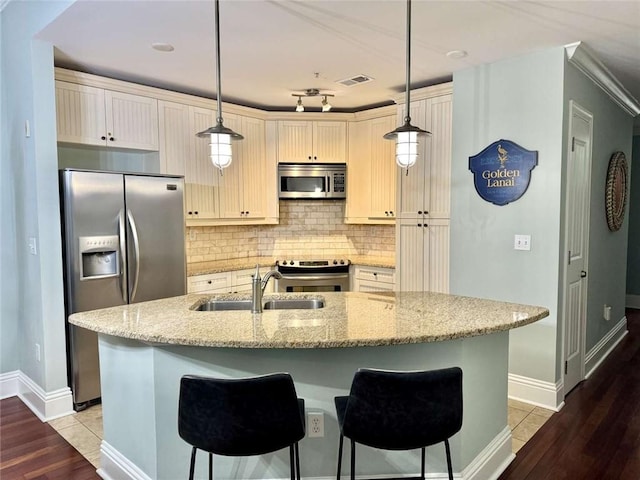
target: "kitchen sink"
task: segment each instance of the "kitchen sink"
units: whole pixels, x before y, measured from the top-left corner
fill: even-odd
[[[198,311],[218,311],[241,310],[251,310],[252,303],[251,300],[211,300],[200,305],[195,309]]]
[[[272,299],[265,302],[263,306],[263,310],[292,309],[316,309],[324,307],[324,299]],[[211,300],[198,306],[195,310],[200,311],[220,311],[243,310],[251,310],[252,303],[251,300]]]
[[[277,309],[318,309],[324,307],[324,300],[320,299],[275,299],[266,301],[263,308],[264,310]]]

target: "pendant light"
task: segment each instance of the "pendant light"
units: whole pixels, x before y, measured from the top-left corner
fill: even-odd
[[[221,98],[220,38],[219,17],[219,0],[214,0],[215,4],[215,22],[217,85],[217,121],[216,125],[196,134],[199,137],[210,137],[210,158],[214,166],[221,170],[229,166],[232,160],[232,151],[231,140],[242,140],[244,137],[223,125]]]
[[[384,135],[384,138],[390,140],[396,140],[396,161],[399,166],[407,169],[415,164],[418,156],[418,138],[423,136],[430,135],[430,132],[423,130],[418,127],[411,125],[410,108],[410,74],[411,52],[411,0],[407,0],[406,52],[406,87],[405,98],[406,102],[404,124],[393,131]]]

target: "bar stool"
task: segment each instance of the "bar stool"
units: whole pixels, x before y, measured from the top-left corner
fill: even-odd
[[[449,480],[453,480],[450,449],[448,439],[461,429],[463,408],[462,393],[462,370],[457,367],[438,370],[404,372],[367,369],[359,369],[354,376],[349,396],[334,397],[340,433],[337,472],[337,479],[340,479],[344,436],[351,440],[351,480],[355,479],[355,442],[372,447],[387,450],[402,450],[421,449],[421,480],[425,478],[426,447],[441,442],[445,443]]]
[[[209,480],[212,480],[212,454],[228,456],[248,456],[265,454],[289,447],[291,480],[300,479],[298,443],[305,435],[304,414],[304,400],[297,397],[293,381],[288,373],[275,373],[261,376],[238,379],[224,379],[186,375],[181,378],[178,413],[178,429],[180,437],[192,446],[189,480],[193,479],[197,448],[209,453]]]

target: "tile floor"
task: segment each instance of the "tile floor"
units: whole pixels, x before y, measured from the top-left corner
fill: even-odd
[[[100,443],[103,436],[102,421],[102,405],[96,405],[75,414],[50,421],[49,424],[98,469],[100,458]],[[509,399],[508,404],[508,423],[512,431],[512,450],[515,454],[536,432],[554,412],[540,407]]]

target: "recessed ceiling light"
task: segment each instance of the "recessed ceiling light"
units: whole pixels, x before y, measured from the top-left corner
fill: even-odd
[[[174,49],[173,45],[166,43],[152,43],[152,48],[158,51],[165,52],[170,52],[174,50]]]
[[[453,50],[446,53],[446,56],[452,59],[458,59],[465,58],[468,54],[466,51],[462,50]]]

